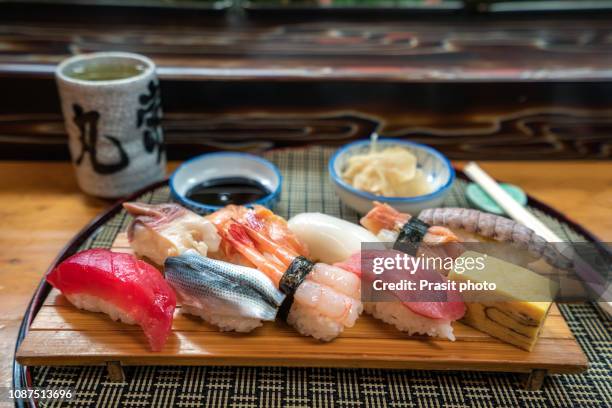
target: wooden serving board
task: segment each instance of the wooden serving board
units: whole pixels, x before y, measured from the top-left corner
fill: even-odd
[[[223,365],[349,367],[448,370],[471,370],[530,373],[525,384],[530,388],[538,388],[546,373],[578,373],[586,370],[588,362],[557,307],[553,305],[534,350],[528,352],[502,342],[461,323],[454,323],[455,342],[418,336],[409,336],[398,331],[393,327],[364,314],[355,325],[332,342],[324,343],[300,335],[287,324],[270,322],[248,334],[224,333],[197,317],[181,314],[179,305],[175,314],[172,332],[164,349],[160,352],[151,352],[144,335],[139,327],[115,322],[103,314],[77,310],[54,288],[39,311],[17,353],[16,358],[22,365],[108,365],[110,374],[120,380],[121,376],[119,365]],[[113,245],[113,251],[132,253],[125,234],[119,234]]]

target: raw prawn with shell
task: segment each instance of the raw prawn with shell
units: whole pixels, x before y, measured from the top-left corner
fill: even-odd
[[[400,238],[402,230],[406,227],[407,223],[411,220],[417,224],[419,219],[415,219],[409,215],[401,213],[386,204],[382,204],[378,202],[374,202],[374,208],[360,220],[361,225],[374,234],[383,242],[393,242]],[[452,231],[445,227],[424,225],[419,223],[423,230],[422,241],[429,244],[440,244],[456,242],[460,241],[459,237]]]
[[[225,226],[230,222],[238,222],[248,226],[252,229],[265,235],[267,238],[280,245],[286,246],[301,256],[308,257],[309,253],[307,246],[302,243],[287,227],[286,221],[281,217],[275,214],[267,208],[259,205],[255,205],[251,208],[237,205],[228,205],[206,216],[205,219],[211,222],[220,231],[225,230]],[[254,266],[251,262],[231,245],[228,240],[222,240],[220,244],[220,250],[218,256],[229,262],[245,265]]]

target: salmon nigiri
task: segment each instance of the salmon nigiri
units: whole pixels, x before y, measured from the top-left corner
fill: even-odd
[[[138,324],[143,330],[153,351],[161,351],[171,330],[176,301],[176,295],[158,270],[145,262],[129,254],[112,252],[106,249],[90,249],[73,255],[58,265],[46,278],[49,283],[60,291],[77,308],[95,312],[104,312],[114,320],[119,320],[128,324]]]

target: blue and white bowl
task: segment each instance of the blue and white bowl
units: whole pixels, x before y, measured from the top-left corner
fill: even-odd
[[[337,194],[344,204],[362,214],[367,213],[373,206],[373,201],[385,202],[401,212],[417,215],[421,210],[440,206],[449,192],[455,178],[455,172],[448,159],[436,150],[426,145],[395,139],[379,139],[376,144],[380,149],[396,146],[401,146],[407,148],[417,157],[417,167],[423,171],[427,182],[431,187],[431,193],[410,197],[390,197],[377,195],[356,189],[342,179],[341,175],[350,157],[356,154],[368,153],[371,143],[369,139],[350,143],[337,150],[331,158],[329,164],[329,171],[332,183]]]
[[[205,181],[215,179],[230,177],[243,177],[256,181],[268,189],[271,193],[258,200],[244,205],[258,204],[272,209],[280,198],[282,183],[282,177],[278,168],[272,163],[260,157],[251,154],[234,152],[219,152],[200,155],[185,162],[174,172],[170,178],[169,184],[172,198],[177,202],[200,214],[205,214],[216,211],[223,206],[207,205],[191,200],[186,197],[187,192],[193,187]]]

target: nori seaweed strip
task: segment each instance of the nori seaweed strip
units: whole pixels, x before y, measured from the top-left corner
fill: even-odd
[[[279,288],[286,296],[278,311],[277,316],[284,321],[287,319],[289,312],[294,300],[294,293],[314,266],[314,263],[313,263],[304,257],[299,256],[294,259],[285,272],[282,277],[279,284]]]
[[[423,239],[430,227],[428,224],[420,220],[416,217],[411,217],[409,221],[402,227],[394,244],[393,249],[402,251],[410,255],[415,256],[418,249],[418,245]]]

